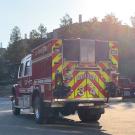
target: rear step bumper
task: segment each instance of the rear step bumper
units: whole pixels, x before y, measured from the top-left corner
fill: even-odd
[[[84,99],[86,98],[80,99],[52,99],[54,100],[50,101],[51,105],[51,107],[65,107],[63,106],[67,103],[76,103],[74,104],[78,105],[78,107],[88,106],[94,108],[92,107],[97,108],[104,108],[108,107],[108,103],[114,103],[122,101],[122,98],[120,97],[116,97],[114,98],[109,98],[109,102],[106,101],[108,101],[107,98],[91,98],[87,99],[89,98]],[[44,102],[47,102],[45,99]]]
[[[107,98],[83,98],[81,99],[52,99],[52,101],[46,100],[43,101],[46,102],[53,102],[51,103],[57,102],[61,103],[72,102],[85,103],[94,103],[101,102],[106,103],[107,102]]]
[[[90,99],[86,98],[87,99],[84,98],[82,99],[53,99],[51,105],[51,107],[64,107],[66,103],[72,103],[76,105],[78,107],[83,107],[98,108],[105,108],[107,100],[107,98],[88,98]]]

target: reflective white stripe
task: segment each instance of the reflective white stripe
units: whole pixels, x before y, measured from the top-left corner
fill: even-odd
[[[44,100],[44,102],[49,102],[49,103],[53,101],[49,100]]]
[[[106,102],[107,100],[107,98],[84,98],[82,99],[55,99],[51,101],[55,102],[59,102],[70,101],[68,102],[73,101],[87,101],[85,102],[90,101],[102,101]]]
[[[41,84],[49,84],[53,81],[49,78],[44,78],[40,79],[35,79],[34,81],[34,85]]]
[[[32,93],[33,91],[33,86],[29,87],[31,88],[19,88],[19,92],[24,93]]]
[[[49,57],[53,54],[50,53],[49,54],[42,56],[38,58],[32,60],[32,64],[35,63],[39,62],[40,61]]]

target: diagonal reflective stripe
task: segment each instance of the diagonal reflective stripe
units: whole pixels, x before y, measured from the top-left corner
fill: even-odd
[[[96,77],[96,79],[97,77],[96,82],[99,83],[102,89],[105,89],[105,84],[103,80],[101,78],[102,74],[101,76],[99,72],[92,72]]]
[[[113,58],[118,62],[119,59],[117,55],[113,55]]]
[[[89,84],[91,84],[91,89],[94,89],[96,93],[96,95],[100,97],[100,98],[103,97],[104,97],[104,95],[97,86],[95,82],[91,80],[88,80]],[[91,94],[90,92],[89,94]]]
[[[105,83],[103,79],[101,79],[101,74],[99,72],[95,72],[98,77],[98,82],[102,88],[103,89],[105,89]]]
[[[83,75],[84,73],[79,71],[79,73],[78,71],[75,77],[75,83],[72,87],[73,90],[75,90],[78,85],[82,82],[83,82],[83,79],[77,80],[77,76],[79,75]]]
[[[81,80],[77,81],[75,85],[77,87],[74,87],[75,93],[75,98],[84,98],[85,97],[86,99],[86,93],[87,95],[86,88],[86,80],[84,79],[85,80]],[[78,87],[79,88],[82,87],[83,89],[83,95],[79,95],[78,93],[79,93]]]
[[[104,64],[102,63],[101,63],[98,65],[101,70],[100,71],[101,76],[106,80],[104,81],[110,81],[111,79],[107,72],[103,71],[104,68],[106,68]]]
[[[60,54],[58,54],[53,58],[52,65],[53,66],[57,65],[54,63],[57,62],[55,63],[62,62],[62,59]],[[61,63],[61,64],[62,64],[63,63]]]
[[[101,89],[103,88],[99,85],[99,83],[94,80],[93,82],[94,84],[101,93],[106,97],[107,96],[107,92],[106,94],[105,89]]]
[[[57,56],[56,52],[55,54],[54,52],[52,55],[52,60]]]
[[[69,69],[74,65],[71,63],[66,63],[63,69],[63,74],[64,76],[67,72],[66,69],[69,68]]]
[[[109,47],[114,49],[118,49],[118,47],[114,42],[110,41],[109,43]]]
[[[91,72],[95,74],[94,75],[98,78],[98,82],[96,78],[96,80],[92,80],[93,83],[101,93],[105,96],[108,94],[105,92],[105,86],[104,82],[101,81],[100,76],[98,76],[98,74],[94,72]]]
[[[113,56],[112,55],[112,60],[113,64],[116,64],[117,66],[118,69],[118,60],[116,60],[117,58]]]
[[[55,44],[59,46],[63,45],[62,44],[62,40],[60,39],[58,39]]]
[[[75,71],[73,73],[73,77],[72,78],[68,83],[68,84],[71,88],[74,84],[76,75],[79,73]]]
[[[75,83],[75,78],[78,73],[79,72],[74,71],[73,73],[73,77],[71,81],[70,79],[70,83],[69,81],[68,86],[72,87],[71,88],[70,92],[68,96],[68,98],[74,98],[74,93],[75,95],[74,91],[75,92],[72,88]]]
[[[56,64],[52,67],[52,72],[56,72],[57,69],[60,68],[60,66],[63,66],[61,65],[61,62],[59,62],[58,64]],[[61,68],[62,68],[62,67]]]
[[[92,97],[96,98],[99,97],[99,90],[97,88],[90,79],[87,79],[87,91],[88,95],[87,93],[88,97]],[[95,91],[95,92],[94,93],[94,91]]]

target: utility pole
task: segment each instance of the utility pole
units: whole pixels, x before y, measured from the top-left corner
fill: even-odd
[[[2,42],[0,42],[0,48],[2,48]]]
[[[83,15],[79,14],[79,23],[82,23],[82,16]]]

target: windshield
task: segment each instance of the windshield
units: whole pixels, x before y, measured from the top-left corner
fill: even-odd
[[[19,76],[17,77],[22,77],[23,69],[23,64],[22,62],[19,68],[19,75],[18,73]]]

